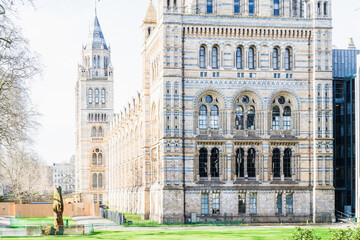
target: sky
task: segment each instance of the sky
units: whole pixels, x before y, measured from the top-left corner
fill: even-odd
[[[68,161],[75,152],[75,84],[77,80],[77,68],[80,58],[82,45],[86,43],[88,36],[90,23],[93,19],[94,13],[94,0],[35,0],[35,8],[26,5],[19,8],[19,15],[17,21],[22,28],[24,36],[29,40],[32,49],[41,55],[41,62],[44,67],[42,75],[37,77],[32,83],[31,96],[32,103],[41,115],[38,119],[40,125],[34,132],[34,150],[49,164]],[[141,25],[150,0],[101,0],[98,4],[98,16],[107,43],[111,45],[112,55],[112,63],[114,67],[115,89],[115,112],[118,112],[140,90],[142,74],[141,50],[142,46],[142,32]],[[353,36],[356,46],[360,47],[360,27],[358,28],[360,21],[360,0],[332,0],[333,28],[333,45],[337,48],[346,48],[348,38]]]

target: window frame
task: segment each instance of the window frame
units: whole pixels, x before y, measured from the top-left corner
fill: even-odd
[[[218,45],[213,45],[212,50],[211,59],[211,63],[212,69],[219,69],[219,50],[220,50]]]
[[[239,193],[238,196],[238,213],[241,214],[246,214],[246,193]]]
[[[238,48],[237,46],[236,53],[236,68],[239,69],[243,69],[243,49],[240,45]]]
[[[280,0],[273,0],[273,11],[274,9],[273,13],[273,16],[280,16]]]
[[[199,55],[199,67],[203,69],[207,68],[206,67],[206,50],[207,52],[206,48],[207,50],[206,46],[202,45],[200,46]]]
[[[201,193],[201,214],[204,215],[208,215],[209,213],[209,194],[207,193]]]
[[[256,215],[257,213],[257,194],[255,193],[250,193],[250,215]]]
[[[234,14],[240,14],[240,6],[241,8],[240,4],[240,0],[234,0]]]
[[[255,0],[249,0],[248,3],[248,14],[250,15],[254,15],[255,13]]]
[[[212,214],[215,215],[220,215],[220,194],[218,191],[217,193],[213,193],[212,196]]]

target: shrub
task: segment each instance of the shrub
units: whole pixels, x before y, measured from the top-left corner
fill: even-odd
[[[290,239],[295,240],[320,240],[321,238],[316,236],[312,229],[305,229],[298,227],[297,227],[295,232],[294,232],[290,238]]]
[[[329,240],[356,240],[360,239],[360,228],[350,228],[350,227],[347,229],[329,229],[331,230],[329,232],[330,236]]]

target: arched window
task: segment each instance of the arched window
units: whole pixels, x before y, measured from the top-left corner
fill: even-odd
[[[248,62],[248,68],[251,69],[255,69],[255,49],[254,47],[250,47],[249,51]]]
[[[256,175],[255,160],[256,156],[255,149],[251,148],[248,150],[247,163],[247,170],[248,176],[249,178],[254,177],[256,177]]]
[[[297,0],[292,0],[292,9],[293,15],[292,13],[293,17],[297,17]]]
[[[199,129],[207,129],[207,107],[205,105],[201,105],[199,109]]]
[[[105,104],[106,102],[106,90],[104,89],[102,89],[101,94],[101,100],[102,104]]]
[[[207,13],[209,14],[213,13],[213,0],[207,0]]]
[[[98,56],[97,59],[97,68],[100,69],[100,56]]]
[[[240,178],[244,177],[244,150],[242,148],[238,148],[236,152],[236,176]]]
[[[102,173],[99,173],[98,176],[98,187],[101,188],[103,187],[103,177]]]
[[[280,130],[280,110],[278,106],[274,106],[272,112],[272,130]]]
[[[238,47],[236,51],[236,68],[238,69],[242,69],[243,67],[243,63],[242,65],[243,59],[243,55],[242,48],[240,47]]]
[[[288,148],[286,150],[285,148],[284,155],[284,160],[283,158],[284,166],[284,177],[289,178],[293,177],[292,176],[291,170],[291,166],[292,150]]]
[[[273,151],[272,161],[272,165],[273,177],[276,178],[280,178],[281,176],[281,165],[280,154],[280,150],[277,148],[276,147]]]
[[[279,16],[280,14],[280,4],[279,0],[274,0],[274,16]]]
[[[326,2],[324,2],[324,16],[327,16],[328,14],[328,3]]]
[[[95,104],[99,104],[99,89],[95,89]]]
[[[244,130],[244,110],[242,106],[238,106],[236,109],[235,126],[237,131],[238,130]]]
[[[211,108],[210,117],[210,128],[213,129],[219,129],[219,110],[217,106],[215,105],[214,104]]]
[[[93,59],[93,68],[96,69],[97,63],[96,64],[97,60],[96,62],[96,56],[94,56]]]
[[[205,46],[201,46],[200,48],[199,59],[200,57],[199,65],[200,63],[200,68],[206,68],[206,48]]]
[[[93,188],[97,188],[97,174],[95,173],[93,173],[92,178],[92,186]]]
[[[215,69],[219,68],[219,59],[218,46],[214,45],[216,46],[213,46],[212,51],[212,68]]]
[[[248,130],[255,130],[255,109],[254,107],[250,107],[249,111],[248,109],[247,120],[247,126]]]
[[[97,131],[96,127],[93,127],[92,130],[92,135],[90,136],[95,137],[97,136]]]
[[[234,13],[240,13],[240,0],[234,0]]]
[[[174,0],[174,7],[176,10],[177,6],[177,0]]]
[[[90,89],[88,91],[88,103],[91,104],[93,103],[93,91],[94,90]]]
[[[207,162],[208,156],[208,152],[206,148],[202,148],[200,149],[199,158],[199,176],[202,177],[207,177],[208,175]]]
[[[290,70],[292,69],[291,54],[291,50],[290,48],[286,48],[285,51],[285,68],[286,70]]]
[[[219,150],[217,148],[213,148],[211,152],[211,177],[219,177]]]
[[[255,12],[255,0],[249,0],[249,14],[254,14]]]
[[[98,156],[98,165],[103,165],[103,157],[102,153],[99,153]]]
[[[99,127],[99,129],[98,133],[99,131],[98,135],[99,137],[103,137],[103,131],[102,127]]]
[[[273,51],[273,68],[274,70],[278,70],[280,66],[280,52],[278,48],[274,48]]]
[[[167,0],[167,8],[169,11],[170,7],[170,0]]]
[[[292,117],[291,108],[287,106],[284,108],[283,117],[283,126],[284,130],[288,130],[287,131],[291,130],[291,123]]]
[[[97,165],[97,155],[98,154],[94,153],[92,155],[92,163],[93,165]]]
[[[321,3],[320,0],[317,4],[317,13],[319,17],[321,14]]]

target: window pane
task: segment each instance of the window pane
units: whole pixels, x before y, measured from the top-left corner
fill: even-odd
[[[244,177],[244,151],[241,147],[240,149],[237,149],[236,154],[236,176],[242,178],[240,177]]]
[[[254,1],[256,0],[249,0],[249,12],[250,14],[254,14],[255,10],[255,2]]]
[[[247,169],[248,177],[256,177],[255,159],[256,155],[255,153],[255,149],[252,148],[248,150],[247,163]]]
[[[286,195],[286,213],[289,214],[293,214],[293,194],[288,194],[290,195]]]
[[[213,148],[215,149],[212,149],[211,154],[211,177],[219,177],[219,150],[217,148]]]
[[[213,129],[219,129],[219,110],[217,106],[215,105],[214,104],[211,108],[210,119],[210,128]]]
[[[97,188],[97,175],[95,172],[93,175],[92,182],[92,186],[93,188]]]
[[[212,198],[212,213],[215,214],[220,214],[220,193],[213,193]]]
[[[273,51],[273,69],[275,70],[279,69],[279,52],[277,48],[274,48]]]
[[[206,66],[206,61],[205,63],[206,59],[206,51],[204,46],[203,45],[200,49],[200,68],[205,68]]]
[[[207,0],[207,13],[213,13],[213,0]]]
[[[280,161],[281,163],[280,156],[280,150],[277,148],[273,150],[272,162],[273,176],[275,178],[280,178],[281,172],[281,166]]]
[[[209,195],[205,193],[202,193],[201,196],[201,214],[209,214]]]
[[[244,113],[243,108],[242,106],[238,106],[236,109],[235,126],[236,129],[239,130],[244,130]]]
[[[207,129],[207,110],[206,106],[202,105],[201,107],[200,105],[199,114],[199,129]]]
[[[237,69],[242,69],[242,50],[239,46],[239,48],[237,48],[236,55],[236,65]]]
[[[288,178],[292,177],[291,168],[291,163],[292,153],[291,149],[285,149],[284,154],[284,175],[287,179]]]
[[[284,108],[283,119],[283,124],[284,130],[291,130],[291,125],[292,119],[291,108],[287,106],[287,107]]]
[[[199,173],[200,177],[206,177],[208,176],[207,161],[208,157],[208,153],[206,148],[202,148],[201,150],[200,148],[199,161]]]
[[[234,0],[234,13],[240,13],[240,0]]]
[[[252,106],[248,112],[247,121],[247,126],[248,130],[255,130],[255,110]]]
[[[277,197],[277,203],[276,201],[277,209],[277,214],[282,214],[282,194],[278,194]]]
[[[249,51],[248,61],[248,65],[249,69],[254,69],[255,67],[254,61],[254,57],[255,51],[254,53],[254,48],[250,48]]]
[[[212,68],[216,68],[214,69],[218,68],[218,49],[215,45],[212,49]]]
[[[279,12],[280,7],[279,4],[279,0],[274,0],[274,14],[275,16],[279,16],[280,14],[280,10]]]
[[[272,119],[272,130],[280,130],[280,111],[279,107],[275,106],[274,108],[273,106]]]
[[[239,213],[246,213],[246,195],[245,193],[241,193],[239,194],[238,207]]]
[[[255,193],[251,193],[250,196],[250,214],[257,214],[257,195]]]
[[[98,176],[98,187],[101,188],[103,187],[103,177],[101,172]]]
[[[93,153],[92,158],[92,163],[93,165],[97,165],[97,154],[95,153]]]

